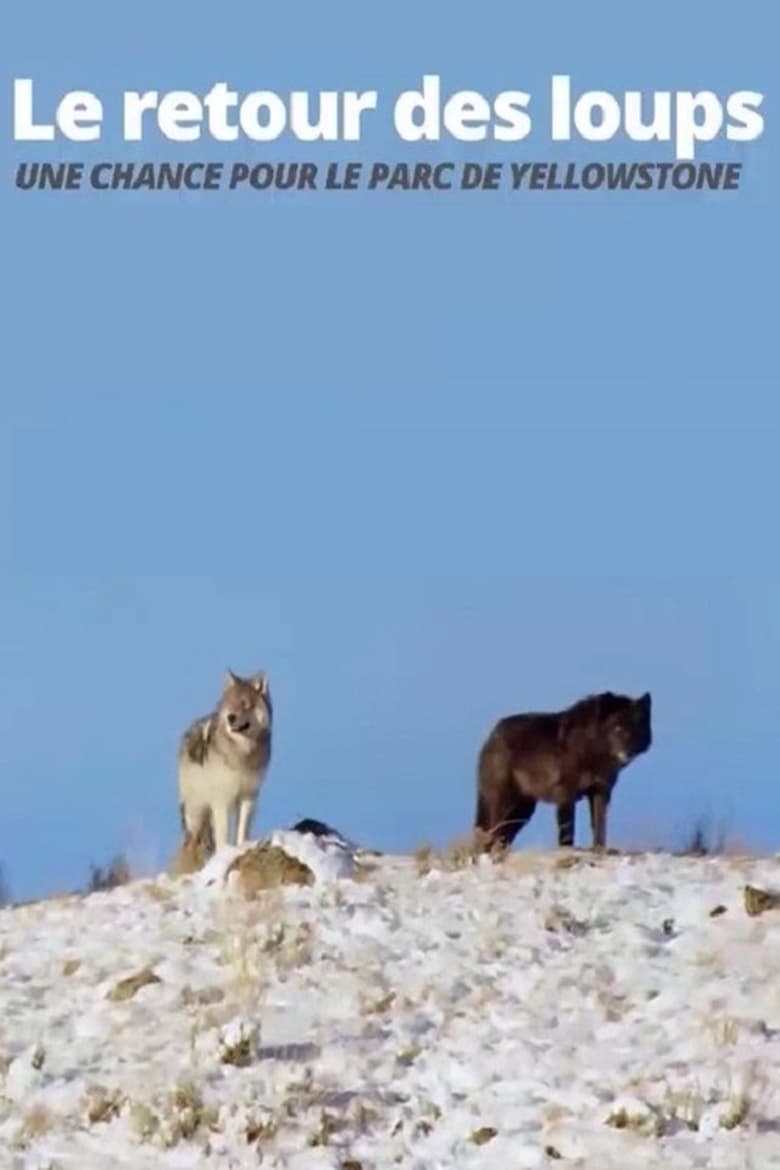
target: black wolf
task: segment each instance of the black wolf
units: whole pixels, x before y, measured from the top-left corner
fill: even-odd
[[[479,754],[476,826],[492,845],[508,846],[533,815],[538,800],[557,805],[558,845],[573,846],[575,837],[575,811],[577,800],[588,797],[594,849],[606,846],[607,813],[611,794],[621,770],[652,745],[650,693],[637,698],[605,692],[584,698],[561,712],[516,714],[505,717],[495,725]]]

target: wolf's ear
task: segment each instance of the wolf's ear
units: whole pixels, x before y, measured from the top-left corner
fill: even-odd
[[[268,692],[268,680],[266,674],[261,671],[253,675],[249,681],[255,690],[262,696],[266,696]]]
[[[645,712],[649,713],[651,709],[651,696],[650,692],[645,692],[637,701],[639,708]]]
[[[232,686],[238,685],[241,681],[237,675],[228,668],[224,673],[223,682],[223,689],[226,690]]]

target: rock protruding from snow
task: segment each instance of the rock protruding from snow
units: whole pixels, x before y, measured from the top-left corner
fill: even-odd
[[[324,884],[353,876],[356,866],[355,847],[337,835],[319,836],[288,830],[278,830],[271,834],[270,843],[280,847],[287,853],[308,867],[312,872],[316,883]]]
[[[262,890],[287,885],[326,885],[354,875],[357,866],[354,848],[338,835],[318,836],[293,830],[276,830],[267,838],[243,848],[227,846],[215,853],[193,880],[198,887],[213,892],[227,888],[237,890],[252,898]]]
[[[230,886],[238,889],[244,897],[251,898],[264,891],[287,885],[314,885],[314,876],[310,868],[278,845],[267,843],[256,844],[236,857],[227,872],[226,878]]]

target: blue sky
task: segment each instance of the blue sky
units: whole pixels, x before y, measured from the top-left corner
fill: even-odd
[[[561,706],[596,688],[654,692],[656,742],[624,775],[615,794],[612,839],[621,844],[672,842],[701,813],[757,847],[780,845],[778,786],[778,363],[776,314],[778,145],[773,92],[777,17],[769,3],[692,3],[484,4],[480,10],[443,5],[165,5],[6,5],[1,18],[4,77],[34,76],[43,102],[69,88],[90,87],[109,100],[124,88],[203,88],[224,79],[241,88],[376,88],[387,97],[437,71],[450,88],[545,90],[552,72],[570,72],[581,88],[753,88],[766,92],[767,131],[758,143],[707,147],[699,157],[744,161],[744,189],[725,195],[344,194],[207,196],[16,193],[10,180],[17,159],[58,153],[12,146],[6,117],[0,211],[9,231],[0,278],[6,294],[0,422],[0,773],[4,787],[0,858],[19,897],[80,885],[90,864],[126,848],[140,868],[164,865],[176,843],[175,752],[181,727],[216,700],[223,668],[269,670],[277,715],[275,756],[254,829],[315,815],[380,848],[444,841],[471,827],[476,751],[495,718],[511,710]],[[72,159],[206,157],[632,159],[643,152],[625,143],[552,149],[543,126],[522,149],[397,144],[380,115],[363,143],[342,147],[124,146],[108,127],[102,144],[61,152]],[[521,842],[551,842],[554,817],[541,809]]]

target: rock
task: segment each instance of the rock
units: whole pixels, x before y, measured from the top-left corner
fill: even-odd
[[[471,1135],[471,1141],[476,1145],[480,1146],[485,1144],[492,1140],[498,1133],[497,1129],[491,1126],[482,1126],[475,1130]]]
[[[107,994],[108,999],[115,1002],[122,1002],[134,997],[141,988],[149,985],[162,983],[162,980],[148,967],[119,981]]]
[[[254,846],[242,853],[230,864],[226,874],[226,880],[235,882],[243,895],[247,898],[253,898],[261,891],[277,888],[283,885],[312,885],[314,881],[314,874],[308,866],[287,854],[280,846],[263,843]]]
[[[747,915],[757,916],[769,910],[780,908],[780,893],[761,889],[750,885],[744,885],[744,904]]]

